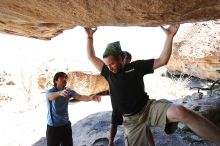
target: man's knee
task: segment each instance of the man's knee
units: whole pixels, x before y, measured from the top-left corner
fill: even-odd
[[[189,117],[190,111],[188,109],[183,106],[179,105],[173,105],[168,109],[167,113],[167,117],[169,121],[174,122],[184,122],[184,120],[187,120],[188,115]]]

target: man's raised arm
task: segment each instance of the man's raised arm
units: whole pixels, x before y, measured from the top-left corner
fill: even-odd
[[[102,68],[104,64],[104,63],[100,58],[96,57],[93,44],[93,35],[97,29],[98,28],[91,29],[93,28],[84,27],[86,28],[84,28],[87,34],[87,52],[88,58],[99,71],[101,72]]]
[[[172,49],[173,38],[178,30],[178,29],[180,25],[178,24],[174,24],[176,25],[172,25],[168,28],[167,29],[162,26],[161,27],[164,32],[165,32],[167,37],[166,38],[165,45],[164,43],[164,48],[159,58],[157,59],[155,59],[153,69],[156,69],[167,64],[169,60],[171,55]]]

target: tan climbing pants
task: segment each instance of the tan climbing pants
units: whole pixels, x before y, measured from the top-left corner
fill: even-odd
[[[123,124],[125,128],[125,140],[126,146],[148,146],[148,145],[146,129],[152,126],[160,127],[164,129],[166,128],[167,129],[173,132],[175,131],[177,127],[177,123],[169,124],[169,127],[166,127],[167,121],[166,115],[167,113],[167,109],[173,104],[169,101],[164,99],[160,100],[149,100],[145,107],[143,108],[141,112],[132,116],[123,116]]]

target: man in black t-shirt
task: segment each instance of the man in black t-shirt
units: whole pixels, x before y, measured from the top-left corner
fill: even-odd
[[[114,139],[117,132],[117,127],[118,125],[122,125],[123,121],[123,118],[121,113],[114,105],[113,103],[112,105],[112,110],[113,108],[112,113],[111,125],[110,129],[109,142],[109,146],[115,146],[114,143]],[[123,64],[125,64],[125,65],[130,63],[132,58],[131,54],[129,52],[125,51],[123,51],[121,55],[122,56]]]
[[[118,125],[122,125],[123,119],[121,112],[112,104],[113,109],[112,113],[112,117],[111,124],[109,140],[110,142],[109,141],[109,146],[115,146],[114,143],[114,139],[117,132],[117,127]],[[130,63],[132,58],[131,54],[129,52],[125,51],[123,51],[121,55],[123,64],[126,65]],[[150,146],[155,146],[155,144],[153,138],[152,133],[150,129],[150,128],[145,129],[147,130],[147,139]]]
[[[166,39],[163,50],[160,55],[158,59],[140,60],[134,61],[126,65],[123,64],[121,56],[122,51],[120,46],[120,42],[109,43],[106,48],[103,54],[103,60],[97,57],[96,57],[93,45],[93,35],[97,28],[94,29],[90,28],[85,28],[87,35],[87,53],[89,59],[105,78],[109,82],[111,100],[113,105],[118,109],[123,116],[123,124],[125,128],[126,138],[126,145],[131,146],[137,146],[148,145],[146,129],[152,126],[162,127],[166,133],[169,134],[175,131],[178,122],[181,122],[185,124],[193,131],[199,135],[204,138],[212,141],[219,145],[220,145],[220,129],[212,123],[205,118],[184,107],[180,105],[173,105],[170,101],[166,100],[150,100],[145,92],[144,82],[143,79],[144,75],[149,74],[154,72],[154,70],[167,64],[170,58],[172,50],[172,45],[173,39],[180,25],[176,24],[167,28],[161,27],[166,35]]]

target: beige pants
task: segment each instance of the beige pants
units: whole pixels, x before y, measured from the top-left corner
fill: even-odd
[[[146,131],[150,126],[154,126],[163,128],[163,129],[170,130],[167,132],[171,133],[175,131],[177,127],[177,123],[169,124],[169,127],[166,127],[167,121],[166,115],[167,111],[167,110],[172,104],[170,101],[166,100],[162,99],[164,100],[149,100],[147,104],[143,109],[142,111],[135,115],[127,117],[123,116],[123,124],[125,128],[125,140],[126,146],[148,146],[147,135]]]

